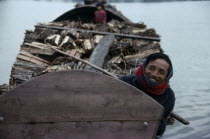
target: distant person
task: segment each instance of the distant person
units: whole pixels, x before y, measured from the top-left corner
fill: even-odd
[[[96,7],[97,9],[95,12],[95,22],[98,23],[105,23],[107,20],[107,14],[105,10],[104,9],[104,5],[101,3],[97,3]]]
[[[124,81],[129,84],[135,87],[151,97],[164,107],[164,113],[163,113],[157,133],[158,136],[162,136],[165,131],[167,123],[167,120],[174,107],[175,103],[175,96],[173,91],[170,87],[169,84],[169,80],[172,76],[173,74],[173,70],[171,61],[167,55],[162,53],[155,53],[150,55],[149,55],[144,63],[140,65],[138,69],[134,75],[129,75],[121,77],[120,80]]]

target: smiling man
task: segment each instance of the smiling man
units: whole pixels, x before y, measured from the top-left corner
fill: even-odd
[[[157,134],[158,136],[162,135],[165,131],[167,123],[167,120],[174,107],[175,103],[175,96],[173,90],[170,88],[169,83],[169,79],[172,77],[173,73],[173,69],[171,61],[167,55],[162,53],[156,53],[149,55],[142,65],[140,65],[138,69],[135,74],[136,75],[129,75],[121,77],[120,80],[122,80],[135,87],[139,89],[151,97],[164,107],[164,111],[159,127]]]

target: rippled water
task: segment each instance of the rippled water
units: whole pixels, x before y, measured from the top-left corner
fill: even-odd
[[[187,119],[192,123],[188,127],[177,122],[172,126],[168,126],[167,130],[162,138],[179,139],[185,138],[194,139],[210,139],[210,61],[210,1],[195,2],[167,2],[145,3],[114,3],[125,15],[135,22],[143,21],[148,27],[155,28],[158,33],[162,36],[161,44],[166,53],[171,57],[174,67],[174,76],[171,81],[171,85],[176,94],[176,101],[175,112]],[[0,1],[0,70],[0,85],[8,81],[11,68],[23,40],[25,29],[32,29],[35,24],[39,22],[44,22],[51,21],[61,14],[74,7],[74,3],[55,2],[17,1]]]

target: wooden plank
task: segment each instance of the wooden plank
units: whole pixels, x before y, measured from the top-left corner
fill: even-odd
[[[25,51],[32,54],[37,54],[48,55],[52,55],[56,52],[55,51],[48,49],[42,49],[34,48],[26,47],[22,47],[21,50]]]
[[[115,33],[105,32],[97,31],[89,30],[79,29],[73,28],[59,27],[53,26],[41,25],[37,25],[34,27],[44,28],[48,28],[58,30],[74,30],[83,32],[87,32],[100,35],[113,35],[118,37],[129,38],[140,39],[147,40],[158,41],[159,43],[160,39],[160,38],[151,37],[141,36],[133,35],[123,34]]]
[[[49,65],[45,63],[32,58],[33,57],[29,57],[24,55],[18,54],[17,57],[19,59],[30,62],[36,64],[46,66]]]
[[[104,36],[99,42],[92,53],[90,57],[89,62],[93,64],[94,65],[99,66],[97,67],[102,67],[104,63],[105,58],[109,51],[109,49],[113,43],[115,39],[116,38],[112,35],[106,35],[108,36]],[[87,65],[85,68],[87,70],[93,70],[93,68],[91,68],[91,67]]]
[[[26,51],[30,53],[41,54],[49,55],[53,55],[55,52],[52,48],[45,44],[37,42],[34,42],[30,43],[24,43],[24,44],[21,48],[21,49]],[[27,47],[28,46],[30,47]]]
[[[48,45],[36,42],[31,42],[33,43],[24,43],[24,45],[25,45],[37,48],[42,49],[51,49],[52,50]]]
[[[151,131],[153,131],[155,126],[155,122],[152,121],[148,123],[148,126],[144,126],[144,122],[135,121],[115,122],[112,121],[108,122],[70,122],[52,123],[48,123],[26,124],[1,124],[0,127],[0,131],[1,139],[151,139],[156,137],[152,133],[151,135]]]
[[[42,62],[46,64],[50,64],[51,63],[43,59],[33,55],[25,51],[21,50],[20,49],[20,54],[28,57],[32,59],[34,59],[38,61]]]

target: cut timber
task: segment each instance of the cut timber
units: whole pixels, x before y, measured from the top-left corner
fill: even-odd
[[[29,57],[37,60],[47,64],[49,64],[51,63],[39,57],[33,55],[25,51],[21,50],[20,53],[21,54]]]
[[[70,28],[63,27],[49,26],[41,25],[37,25],[34,27],[43,28],[49,28],[59,30],[74,30],[83,32],[87,32],[100,35],[113,35],[119,37],[127,38],[140,39],[147,40],[160,41],[160,38],[141,36],[134,35],[124,34],[117,33],[103,32],[99,31],[87,30],[82,29]]]
[[[122,57],[120,56],[116,56],[114,57],[110,60],[109,61],[108,63],[115,63],[120,64],[122,61]]]
[[[42,65],[46,66],[47,64],[39,61],[30,57],[24,55],[18,54],[17,58],[22,60],[25,61],[30,62],[35,64]]]
[[[105,70],[104,70],[101,68],[97,66],[96,66],[89,62],[85,60],[81,59],[69,54],[62,51],[58,50],[55,46],[49,45],[51,48],[57,52],[61,53],[62,54],[70,57],[76,60],[84,63],[88,65],[101,72],[111,76],[115,78],[118,78],[116,76],[110,73]]]
[[[94,43],[99,43],[99,42],[103,37],[103,35],[95,35],[94,38]]]
[[[23,50],[27,52],[32,54],[36,54],[49,55],[49,56],[53,55],[55,51],[54,51],[47,49],[42,49],[32,48],[26,47],[22,47],[21,50]]]
[[[92,43],[91,44],[91,40],[87,39],[85,39],[83,44],[83,48],[88,51],[94,50],[93,49],[94,47]]]
[[[36,54],[51,55],[53,55],[55,52],[52,48],[45,44],[40,43],[36,42],[31,42],[33,43],[24,43],[24,45],[20,48],[23,50],[29,53]],[[27,47],[28,46],[30,47]]]
[[[114,78],[94,72],[80,71],[75,71],[66,71],[49,73],[22,84],[0,97],[0,116],[2,120],[0,126],[0,137],[3,139],[36,139],[34,138],[43,139],[65,139],[69,138],[78,139],[140,139],[150,139],[155,138],[159,123],[161,119],[163,111],[163,107],[145,94],[134,87]]]
[[[82,57],[81,56],[81,52],[80,51],[76,49],[71,49],[73,50],[68,50],[65,52],[78,58]]]
[[[35,56],[25,51],[21,50],[17,57],[19,59],[33,63],[40,65],[46,65],[51,64],[49,62],[45,60]]]
[[[93,64],[94,65],[99,66],[97,67],[102,67],[104,63],[104,60],[109,51],[109,49],[114,41],[115,39],[116,38],[112,35],[107,35],[103,37],[99,42],[92,53],[90,57],[89,62]],[[92,68],[91,67],[87,65],[85,68],[87,70],[92,70]]]
[[[146,57],[151,54],[160,52],[160,50],[158,49],[154,49],[156,50],[147,50],[142,53],[141,53],[134,55],[129,55],[125,56],[125,60],[136,59],[141,59]]]
[[[134,28],[132,29],[133,33],[137,33],[141,32],[142,33],[146,31],[146,29]]]

